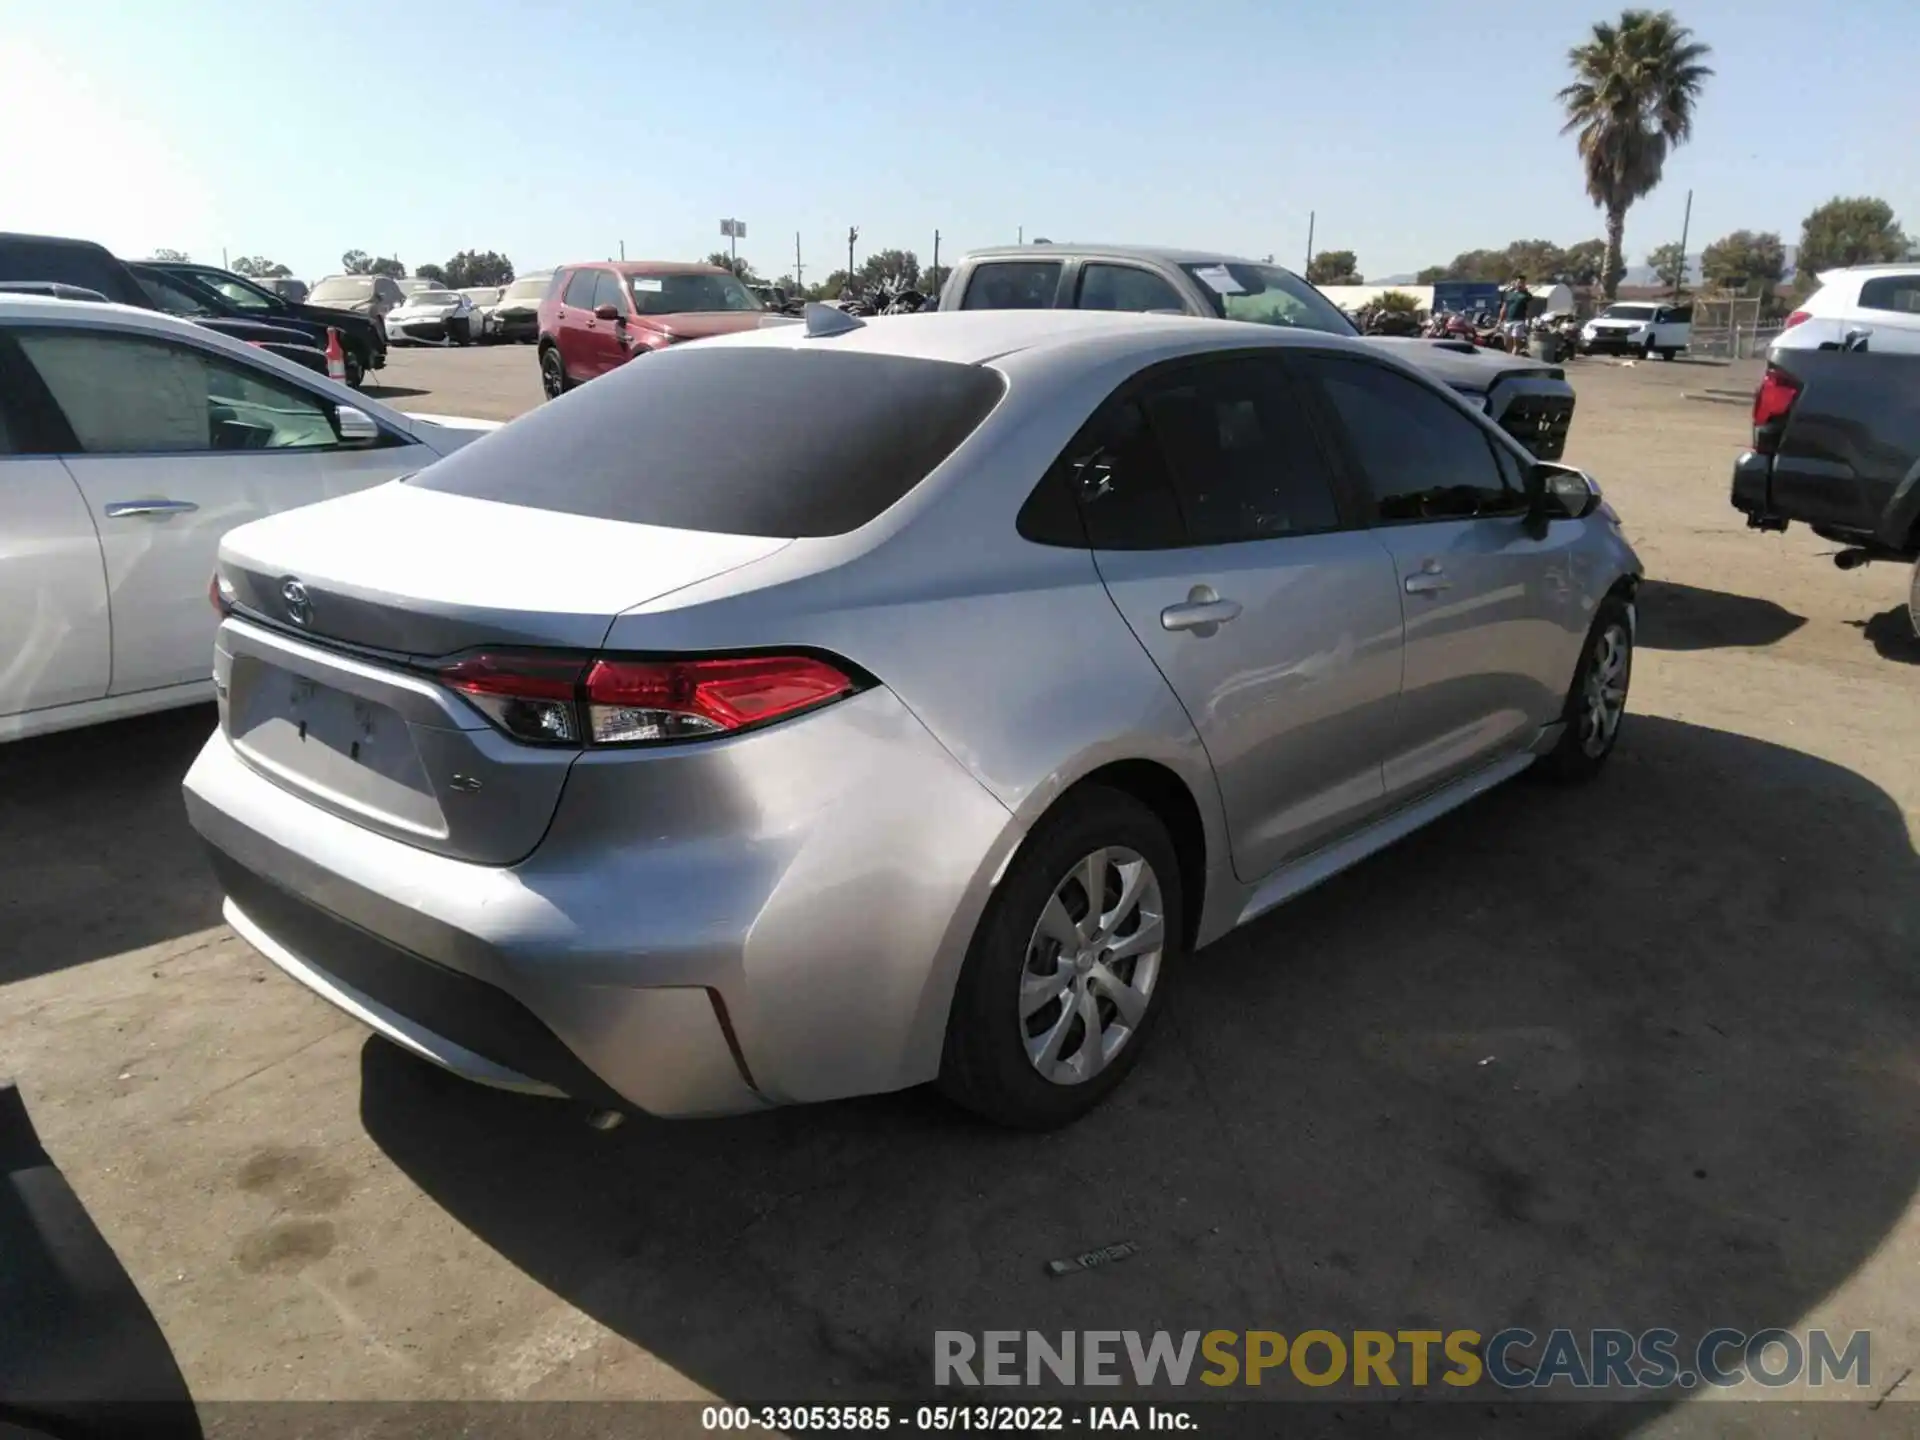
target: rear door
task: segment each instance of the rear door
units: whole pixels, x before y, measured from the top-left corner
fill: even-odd
[[[417,467],[426,448],[394,434],[367,450],[340,444],[330,401],[262,368],[180,341],[107,329],[25,326],[15,332],[20,351],[70,432],[61,457],[84,499],[99,537],[112,618],[112,694],[119,695],[203,680],[210,674],[215,618],[206,598],[218,541],[225,531],[254,518],[357,489]]]
[[[1323,409],[1369,499],[1374,534],[1392,555],[1405,623],[1405,663],[1398,717],[1384,768],[1388,799],[1406,800],[1528,745],[1540,726],[1559,717],[1585,630],[1573,568],[1579,521],[1533,522],[1520,459],[1449,394],[1385,364],[1354,356],[1305,351],[1292,363],[1322,397]]]
[[[9,333],[0,329],[0,717],[104,698],[110,679],[110,623],[99,539],[83,496],[54,449],[58,417],[50,417]]]
[[[1219,358],[1158,368],[1111,400],[1066,458],[1099,571],[1118,609],[1183,703],[1213,762],[1228,822],[1234,870],[1247,883],[1370,818],[1383,805],[1382,761],[1392,740],[1401,668],[1401,614],[1392,559],[1340,498],[1312,427],[1277,360],[1256,356]]]
[[[1868,345],[1871,352],[1920,353],[1920,271],[1906,274],[1878,275],[1861,281],[1859,305],[1861,327],[1871,330]]]
[[[1069,303],[1061,294],[1066,266],[1058,259],[982,260],[974,264],[958,308],[965,310],[1047,309]]]
[[[1088,260],[1080,264],[1075,288],[1077,308],[1084,310],[1185,313],[1187,308],[1182,296],[1169,281],[1146,267],[1128,263]]]

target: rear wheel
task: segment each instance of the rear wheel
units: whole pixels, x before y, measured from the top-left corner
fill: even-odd
[[[1163,823],[1136,798],[1106,788],[1090,788],[1069,797],[1033,831],[1003,878],[974,937],[950,1010],[939,1087],[948,1098],[992,1121],[1018,1129],[1051,1129],[1080,1118],[1119,1086],[1138,1059],[1180,946],[1182,906],[1177,856]]]
[[[1633,624],[1625,602],[1615,595],[1602,602],[1581,655],[1563,713],[1565,728],[1555,747],[1532,767],[1543,778],[1568,784],[1589,780],[1599,772],[1615,746],[1624,717],[1632,666]]]
[[[1660,357],[1663,361],[1672,362],[1678,352],[1675,348],[1669,347],[1664,347],[1659,350]]]
[[[359,353],[352,349],[347,349],[343,354],[344,383],[351,388],[358,390],[364,385],[366,371],[364,363]]]
[[[541,348],[539,359],[543,390],[547,399],[555,399],[572,388],[572,383],[567,375],[557,346],[550,344]]]

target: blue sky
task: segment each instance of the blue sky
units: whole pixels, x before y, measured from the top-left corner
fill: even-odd
[[[1554,107],[1567,50],[1606,9],[1558,0],[1118,3],[1114,0],[926,0],[640,5],[604,0],[396,0],[387,6],[0,0],[0,226],[94,237],[130,258],[169,245],[204,259],[263,252],[314,279],[349,248],[397,254],[411,266],[467,247],[504,250],[523,271],[590,256],[694,258],[720,246],[718,219],[735,214],[749,225],[742,252],[767,274],[790,268],[797,230],[812,279],[845,260],[847,225],[861,227],[859,250],[912,247],[927,261],[937,226],[944,256],[1018,235],[1189,244],[1301,262],[1312,209],[1318,247],[1356,250],[1363,273],[1384,276],[1527,236],[1568,243],[1602,233]],[[1800,0],[1688,0],[1676,13],[1716,50],[1695,137],[1628,221],[1629,262],[1679,233],[1686,190],[1695,190],[1691,249],[1733,228],[1776,229],[1792,244],[1806,210],[1835,194],[1877,193],[1920,231],[1920,113],[1911,90],[1920,14],[1913,0],[1843,0],[1826,14]]]

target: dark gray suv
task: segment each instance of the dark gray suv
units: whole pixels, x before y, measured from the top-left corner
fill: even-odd
[[[961,258],[942,291],[939,310],[1068,309],[1172,313],[1313,330],[1360,338],[1358,330],[1337,307],[1309,283],[1284,267],[1211,252],[1132,246],[1042,243],[977,250]],[[1455,341],[1392,337],[1366,337],[1461,393],[1540,459],[1558,460],[1564,453],[1576,398],[1560,367]]]

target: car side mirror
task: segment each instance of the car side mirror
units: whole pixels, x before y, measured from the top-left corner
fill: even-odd
[[[1533,514],[1546,519],[1584,519],[1598,507],[1601,498],[1598,487],[1587,473],[1574,467],[1548,462],[1535,462],[1528,471],[1527,482],[1533,505]]]
[[[609,303],[600,305],[593,311],[597,319],[608,321],[617,321],[620,317],[620,313],[615,306]]]
[[[1841,348],[1844,352],[1859,353],[1868,351],[1871,331],[1864,329],[1853,329],[1846,332]]]
[[[342,404],[334,408],[334,425],[340,441],[345,444],[363,444],[377,441],[381,434],[379,427],[372,417],[356,407]]]

